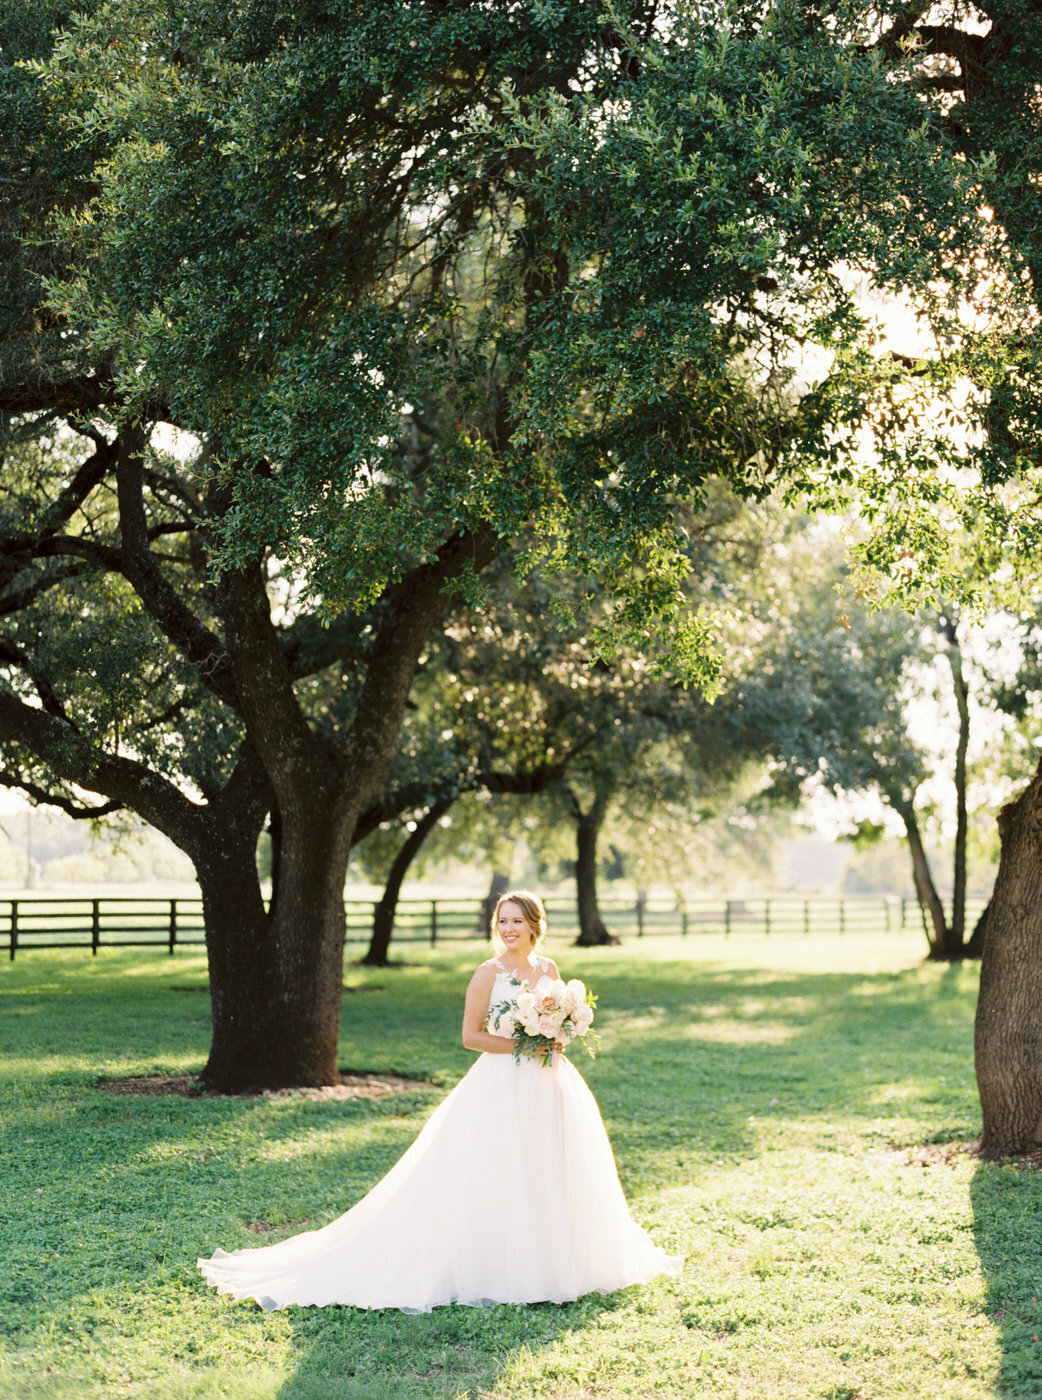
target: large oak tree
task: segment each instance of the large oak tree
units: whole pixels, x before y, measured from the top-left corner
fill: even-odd
[[[685,562],[674,507],[719,474],[741,495],[764,492],[798,439],[807,458],[835,464],[856,430],[861,322],[834,264],[877,266],[897,285],[910,271],[889,253],[915,236],[942,236],[958,217],[958,170],[924,151],[912,92],[887,80],[873,55],[835,49],[826,30],[783,7],[745,28],[716,15],[631,0],[607,17],[589,3],[491,5],[475,0],[116,1],[77,5],[0,5],[0,235],[7,255],[0,343],[0,407],[6,432],[0,545],[5,779],[74,807],[87,795],[132,809],[171,837],[196,863],[206,914],[215,1033],[205,1077],[210,1087],[326,1082],[336,1074],[346,856],[392,758],[415,670],[454,593],[480,604],[480,572],[523,527],[550,564],[561,557],[616,599],[609,630],[633,642],[671,625],[678,664],[698,676],[703,637],[677,623],[677,580]],[[813,392],[791,384],[797,346],[823,345],[836,368]],[[265,908],[254,869],[257,833],[267,814],[274,838],[273,897]]]

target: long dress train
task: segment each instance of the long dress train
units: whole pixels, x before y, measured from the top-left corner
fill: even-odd
[[[660,1250],[630,1216],[597,1104],[578,1071],[562,1056],[550,1066],[504,1054],[481,1054],[464,1078],[441,1103],[399,1161],[361,1201],[329,1225],[259,1249],[216,1252],[198,1263],[207,1283],[238,1298],[254,1298],[263,1308],[338,1304],[421,1313],[452,1301],[475,1306],[501,1303],[566,1302],[593,1291],[607,1292],[680,1269],[681,1261]],[[497,970],[489,1004],[515,999],[522,989],[506,970]]]

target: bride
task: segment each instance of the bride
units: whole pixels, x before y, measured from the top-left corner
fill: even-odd
[[[517,890],[500,897],[491,923],[496,956],[478,966],[468,986],[463,1021],[463,1045],[481,1054],[464,1078],[434,1111],[414,1143],[369,1194],[331,1224],[261,1249],[222,1251],[197,1262],[208,1284],[237,1298],[254,1298],[264,1309],[335,1304],[418,1312],[452,1302],[476,1306],[503,1303],[566,1302],[593,1291],[607,1292],[680,1269],[681,1259],[667,1256],[630,1217],[598,1106],[580,1074],[558,1050],[549,1064],[530,1057],[512,1058],[513,1040],[486,1030],[489,1006],[510,1002],[558,973],[553,961],[536,953],[546,930],[546,912],[538,896]]]

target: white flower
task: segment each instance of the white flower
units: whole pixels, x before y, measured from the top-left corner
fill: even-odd
[[[586,992],[584,984],[578,979],[571,979],[565,986],[565,996],[569,1011],[572,1014],[585,1004]]]

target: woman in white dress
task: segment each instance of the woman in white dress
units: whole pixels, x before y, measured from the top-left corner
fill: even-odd
[[[630,1217],[598,1106],[584,1081],[559,1048],[547,1062],[513,1055],[513,1040],[486,1029],[490,1006],[510,1001],[558,974],[554,962],[536,953],[547,926],[542,901],[524,890],[501,896],[491,922],[496,956],[481,964],[467,988],[462,1043],[481,1054],[464,1078],[432,1114],[417,1139],[382,1180],[355,1206],[324,1228],[294,1236],[266,1248],[216,1253],[198,1264],[208,1284],[237,1298],[254,1298],[263,1308],[335,1304],[416,1312],[452,1302],[475,1306],[503,1303],[566,1302],[593,1291],[608,1292],[680,1269],[682,1260],[666,1255]]]

